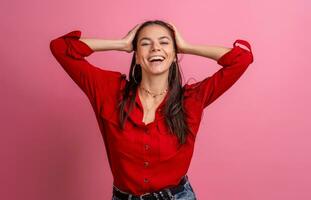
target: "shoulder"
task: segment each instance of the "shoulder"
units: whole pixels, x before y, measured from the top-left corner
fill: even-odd
[[[207,77],[200,81],[196,81],[191,83],[190,84],[188,80],[183,86],[184,96],[188,96],[193,94],[199,92],[200,88],[202,88],[203,84],[207,82],[210,77]]]
[[[119,92],[126,84],[127,83],[126,74],[124,74],[118,71],[112,70],[107,69],[103,68],[96,67],[94,71],[93,70],[94,76],[92,76],[96,79],[97,85],[98,87],[94,89],[100,90],[100,94],[101,92],[104,96],[108,96],[110,95],[119,93]]]

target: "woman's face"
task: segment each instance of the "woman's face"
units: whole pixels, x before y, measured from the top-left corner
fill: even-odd
[[[159,25],[150,25],[145,27],[140,31],[137,42],[136,63],[141,65],[143,71],[147,72],[146,73],[155,75],[164,73],[168,71],[171,64],[175,59],[175,53],[173,41],[172,37],[167,29]]]

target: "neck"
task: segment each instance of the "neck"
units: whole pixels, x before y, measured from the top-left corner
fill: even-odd
[[[140,85],[151,92],[155,94],[159,94],[168,89],[168,78],[164,76],[143,76],[141,81]]]

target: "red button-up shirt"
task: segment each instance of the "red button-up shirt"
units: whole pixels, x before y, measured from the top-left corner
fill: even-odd
[[[156,110],[154,122],[146,124],[142,122],[143,116],[143,107],[137,92],[136,93],[135,105],[125,124],[125,128],[123,132],[118,128],[118,112],[116,108],[118,100],[120,99],[120,92],[128,80],[120,72],[108,70],[107,68],[99,68],[89,63],[85,58],[94,52],[88,45],[79,40],[81,34],[81,30],[75,30],[55,39],[50,42],[50,48],[53,55],[63,68],[73,80],[82,90],[87,96],[94,110],[105,145],[110,167],[113,175],[113,184],[123,191],[138,195],[177,185],[182,177],[187,173],[193,153],[195,140],[199,127],[203,110],[235,83],[253,61],[253,57],[250,45],[247,41],[238,39],[233,44],[233,48],[216,62],[223,67],[212,75],[198,82],[190,84],[185,84],[184,105],[185,111],[188,113],[186,119],[191,131],[186,140],[186,144],[178,148],[178,141],[177,137],[169,133],[162,110],[169,92]],[[237,43],[244,45],[246,49],[240,47]]]

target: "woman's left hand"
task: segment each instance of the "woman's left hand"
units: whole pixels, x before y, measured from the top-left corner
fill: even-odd
[[[186,48],[188,44],[182,37],[178,30],[177,29],[175,25],[170,22],[169,23],[172,27],[174,30],[175,38],[177,46],[177,53],[185,53]]]

